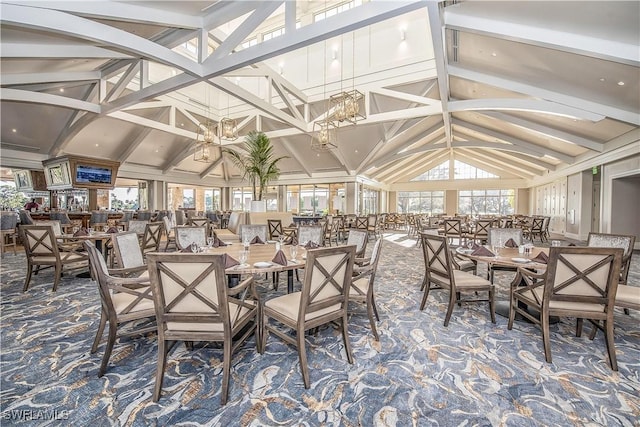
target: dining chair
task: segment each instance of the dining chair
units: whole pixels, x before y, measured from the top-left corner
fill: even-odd
[[[262,242],[266,242],[268,233],[267,230],[267,225],[263,224],[241,224],[239,229],[240,231],[240,240],[243,242],[247,241],[251,241],[256,237],[260,238]]]
[[[206,226],[208,227],[210,222],[208,218],[206,217],[190,217],[188,221],[187,225],[200,227],[202,226]]]
[[[175,231],[169,216],[165,216],[163,219],[164,230],[166,239],[164,250],[166,252],[170,245],[173,244],[173,246],[177,248],[176,244],[175,235]]]
[[[532,323],[536,324],[541,328],[545,358],[548,363],[552,362],[550,343],[549,318],[553,316],[586,319],[596,322],[602,321],[609,358],[609,362],[612,370],[617,370],[617,366],[613,333],[613,312],[623,253],[621,248],[581,247],[560,246],[549,248],[549,255],[546,270],[541,274],[522,267],[518,267],[518,273],[512,282],[510,292],[511,296],[508,329],[512,329],[515,316],[519,314]],[[538,315],[531,314],[530,310],[536,311]]]
[[[357,216],[355,219],[355,228],[359,230],[362,230],[367,231],[368,222],[368,218],[365,216]]]
[[[491,320],[495,324],[494,284],[485,279],[464,271],[454,269],[451,260],[452,256],[447,237],[433,234],[423,233],[421,237],[425,269],[425,274],[422,286],[424,293],[420,306],[420,310],[424,309],[431,289],[446,289],[449,293],[449,300],[444,322],[444,327],[448,326],[454,306],[466,302],[488,302]],[[468,293],[474,296],[462,299],[462,293]],[[484,299],[478,295],[482,292],[487,292],[488,296]]]
[[[72,243],[62,243],[58,241],[54,231],[53,225],[20,225],[19,230],[24,247],[27,260],[27,268],[23,293],[28,290],[33,273],[38,274],[42,267],[49,268],[54,268],[54,280],[52,291],[56,291],[62,275],[63,271],[73,271],[88,268],[88,258],[85,252],[82,251],[82,245],[76,242]]]
[[[379,231],[380,231],[377,227],[377,215],[375,214],[370,214],[368,215],[367,216],[367,226],[366,228],[369,236],[373,236],[374,238],[378,237]]]
[[[89,221],[89,227],[91,227],[97,231],[103,231],[107,230],[108,226],[108,212],[104,211],[92,211]]]
[[[17,224],[18,216],[13,212],[2,212],[0,215],[0,258],[4,257],[4,254],[7,250],[7,248],[12,248],[14,256],[17,254],[16,246],[17,247],[16,239],[17,235]]]
[[[140,246],[140,242],[136,232],[130,231],[113,234],[111,238],[115,263],[117,268],[109,268],[109,274],[119,276],[148,276],[147,266],[146,265],[144,255]]]
[[[150,222],[147,220],[133,220],[133,219],[128,221],[128,224],[127,231],[132,231],[137,233],[141,239],[145,231],[146,225]]]
[[[73,232],[74,224],[69,217],[67,212],[61,211],[56,212],[49,212],[49,220],[56,220],[60,222],[60,225],[64,233],[69,234]]]
[[[330,247],[333,241],[336,245],[338,245],[340,240],[340,232],[342,219],[338,218],[333,218],[333,219],[326,233],[325,238],[325,243],[327,243]]]
[[[297,347],[304,385],[307,390],[310,386],[309,372],[306,349],[305,332],[329,323],[336,322],[340,324],[345,350],[349,364],[354,363],[348,334],[347,311],[349,291],[352,278],[355,250],[355,246],[337,246],[339,247],[320,248],[307,251],[306,272],[301,291],[275,297],[265,302],[263,310],[263,346],[266,346],[269,334],[272,333],[287,343]],[[286,329],[295,330],[295,336],[291,336]]]
[[[525,225],[523,229],[523,233],[524,237],[528,239],[532,243],[537,235],[540,240],[542,244],[544,241],[544,221],[545,221],[544,217],[533,217],[530,224]]]
[[[99,326],[91,350],[92,355],[97,351],[106,325],[109,325],[106,345],[98,376],[101,377],[105,374],[113,348],[117,338],[138,335],[143,335],[157,330],[155,319],[156,316],[148,276],[134,278],[113,276],[109,274],[104,258],[91,241],[84,241],[84,247],[88,255],[92,276],[97,283],[101,301],[101,313]]]
[[[134,211],[129,210],[125,210],[122,214],[122,217],[117,220],[116,221],[116,227],[117,227],[123,231],[128,231],[129,223],[134,217]]]
[[[356,258],[362,258],[364,257],[368,241],[368,236],[365,231],[355,230],[350,230],[347,239],[346,245],[356,245]]]
[[[136,215],[136,219],[142,221],[151,221],[152,216],[152,212],[148,211],[137,211]]]
[[[148,222],[145,226],[145,230],[141,242],[141,248],[144,253],[151,252],[155,252],[159,251],[161,241],[162,231],[163,233],[164,226],[162,222]]]
[[[448,238],[448,242],[453,245],[453,240],[457,238],[460,244],[462,244],[463,237],[466,237],[462,230],[462,221],[459,219],[445,219],[443,225],[444,226],[443,231],[444,236]]]
[[[18,213],[21,226],[22,225],[33,225],[34,221],[29,211],[22,209],[18,211]]]
[[[203,226],[199,227],[195,226],[183,226],[174,226],[175,240],[176,246],[178,250],[186,250],[193,242],[199,247],[204,247],[207,243],[207,227]]]
[[[323,225],[300,225],[297,232],[299,245],[305,245],[311,242],[315,243],[319,246],[323,246],[324,242],[324,230]]]
[[[378,264],[382,250],[383,238],[378,238],[374,244],[370,258],[363,260],[360,264],[353,267],[354,275],[352,279],[349,294],[349,302],[357,302],[365,304],[372,331],[376,341],[379,341],[379,335],[376,326],[376,320],[380,321],[375,299],[374,284]]]
[[[473,232],[467,237],[470,238],[475,242],[477,242],[480,246],[486,243],[488,239],[489,231],[494,225],[494,220],[490,219],[480,219],[475,221]]]
[[[168,253],[148,254],[148,261],[158,329],[158,357],[153,401],[157,402],[160,398],[167,357],[172,341],[210,341],[222,343],[222,373],[221,402],[223,406],[228,401],[232,354],[250,337],[255,334],[257,351],[263,353],[260,328],[261,316],[261,307],[252,275],[233,288],[228,287],[225,271],[224,255]]]
[[[268,219],[267,222],[269,239],[274,240],[278,238],[279,236],[284,235],[283,227],[282,225],[282,221],[279,219]]]

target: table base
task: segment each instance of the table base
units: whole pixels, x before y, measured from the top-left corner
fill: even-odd
[[[499,315],[508,319],[509,317],[510,305],[510,301],[495,301],[495,312]],[[528,319],[518,313],[517,312],[514,320],[520,322],[524,321],[528,323],[532,323]],[[549,324],[555,324],[559,322],[559,318],[555,316],[550,316]],[[533,309],[527,308],[528,313],[535,317],[539,317],[539,313]],[[524,308],[525,306],[521,306]]]

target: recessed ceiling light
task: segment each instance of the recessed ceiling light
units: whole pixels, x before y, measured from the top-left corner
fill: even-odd
[[[624,86],[625,83],[623,81],[619,81],[617,84],[620,86]]]
[[[604,82],[606,79],[603,77],[599,79],[600,82]]]
[[[157,149],[155,149],[155,153],[158,153],[160,151]]]
[[[17,129],[13,128],[12,131],[14,133],[18,132],[17,131]]]
[[[496,57],[497,55],[497,53],[496,52],[492,52],[491,55],[492,57]]]
[[[95,147],[99,147],[99,144],[97,143],[96,142]]]
[[[358,153],[358,150],[357,149],[353,150],[356,152],[354,153]]]
[[[180,126],[183,127],[184,127],[184,123],[180,123]]]

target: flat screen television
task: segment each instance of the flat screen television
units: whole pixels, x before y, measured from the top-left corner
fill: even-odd
[[[89,165],[77,164],[76,169],[76,175],[75,179],[76,183],[106,184],[110,186],[112,179],[112,169],[108,167],[101,167]]]

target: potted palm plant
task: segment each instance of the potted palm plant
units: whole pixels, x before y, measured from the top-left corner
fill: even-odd
[[[228,154],[230,159],[242,172],[242,178],[248,180],[252,187],[253,196],[252,211],[266,211],[266,203],[263,199],[266,188],[271,181],[278,179],[280,173],[277,163],[288,156],[275,157],[273,153],[274,149],[270,140],[264,132],[252,131],[243,140],[240,152],[230,148],[223,149],[223,152]]]

